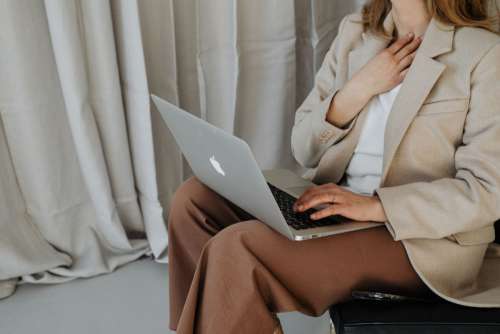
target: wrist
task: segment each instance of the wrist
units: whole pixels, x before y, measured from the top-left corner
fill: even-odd
[[[349,123],[358,113],[361,108],[358,108],[360,104],[357,96],[353,94],[353,90],[346,85],[338,91],[332,100],[329,111],[326,116],[326,120],[333,125],[337,127],[342,128],[346,127]]]
[[[373,85],[367,85],[365,80],[363,80],[360,78],[355,77],[345,85],[345,89],[348,93],[351,99],[356,99],[360,105],[366,105],[369,100],[375,95],[373,91]]]
[[[378,222],[383,222],[387,221],[387,218],[382,204],[378,196],[375,193],[375,195],[371,197],[372,203],[372,209],[373,215],[372,213],[373,219],[371,220]]]

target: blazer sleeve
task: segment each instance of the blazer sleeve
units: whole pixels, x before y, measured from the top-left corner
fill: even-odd
[[[421,182],[376,189],[387,217],[386,225],[395,240],[418,238],[439,239],[456,233],[467,232],[493,225],[500,216],[500,42],[484,55],[471,74],[470,102],[461,145],[456,149],[455,162],[456,173],[454,178],[444,178],[429,182]]]
[[[315,83],[311,92],[297,111],[291,137],[292,153],[297,161],[304,167],[313,168],[317,166],[321,157],[329,147],[340,141],[351,129],[354,122],[352,121],[344,128],[340,128],[333,125],[326,121],[326,115],[330,107],[332,101],[339,88],[335,86],[335,80],[337,68],[337,58],[339,39],[343,32],[347,20],[349,16],[346,16],[340,24],[337,36],[326,55],[323,63],[315,78]]]

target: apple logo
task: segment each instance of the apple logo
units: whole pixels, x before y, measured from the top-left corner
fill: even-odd
[[[212,155],[209,160],[211,164],[217,173],[222,174],[220,175],[225,176],[225,173],[220,164],[216,159],[214,155]]]

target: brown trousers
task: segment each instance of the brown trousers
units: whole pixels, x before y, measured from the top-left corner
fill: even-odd
[[[373,289],[416,296],[427,293],[428,289],[412,268],[402,243],[394,241],[384,226],[305,241],[291,241],[250,216],[246,213],[205,186],[195,178],[191,178],[182,185],[175,194],[170,213],[169,226],[170,328],[180,334],[202,333],[217,334],[232,333],[271,334],[277,327],[275,313],[293,311],[316,316],[323,314],[330,305],[348,300],[353,289],[364,290]]]

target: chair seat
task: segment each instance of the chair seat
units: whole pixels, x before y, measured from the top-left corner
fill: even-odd
[[[422,334],[453,334],[457,333],[464,334],[496,334],[500,333],[500,308],[475,308],[465,307],[444,301],[428,302],[416,302],[412,301],[394,302],[359,300],[353,300],[348,302],[334,306],[329,311],[337,334],[388,334],[399,333],[411,334],[415,333]]]

